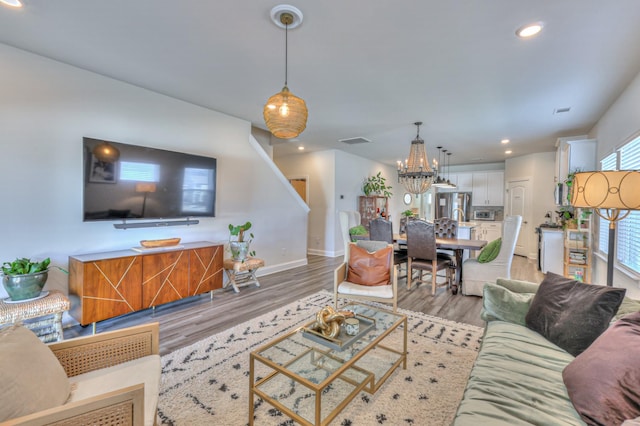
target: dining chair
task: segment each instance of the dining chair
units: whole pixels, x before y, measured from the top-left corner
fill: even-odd
[[[397,309],[397,268],[393,263],[393,245],[382,241],[358,240],[347,245],[347,260],[334,270],[334,305],[338,309],[338,298],[342,297],[350,300],[365,301],[372,301],[392,304],[394,313]]]
[[[438,218],[434,220],[436,238],[457,238],[458,221],[447,217],[442,218]],[[438,254],[449,259],[451,263],[450,267],[454,272],[456,269],[456,255],[454,250],[448,249],[437,249]]]
[[[442,285],[452,286],[452,273],[449,267],[451,263],[449,259],[438,255],[436,245],[435,227],[433,223],[429,223],[422,220],[412,220],[407,223],[407,232],[408,268],[407,289],[411,289],[412,281],[423,282],[423,274],[425,271],[431,273],[432,294],[435,295],[436,287]],[[444,269],[446,273],[446,281],[442,283],[437,283],[437,272]],[[414,279],[413,270],[419,270],[419,277]]]
[[[485,263],[481,263],[476,259],[468,259],[463,262],[462,267],[462,294],[469,295],[482,296],[484,284],[488,282],[495,282],[497,278],[504,278],[509,279],[513,256],[522,221],[522,216],[509,216],[504,219],[503,224],[502,240],[500,250],[497,256],[493,261]]]
[[[373,241],[383,241],[389,244],[394,244],[394,264],[398,266],[401,270],[403,263],[405,266],[405,272],[408,272],[407,263],[408,256],[406,247],[399,247],[394,242],[392,225],[391,221],[381,218],[377,218],[369,222],[369,239]],[[407,276],[406,275],[398,276],[398,280]]]

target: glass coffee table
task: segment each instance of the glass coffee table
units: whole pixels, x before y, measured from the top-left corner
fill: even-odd
[[[341,342],[324,341],[309,333],[307,327],[314,323],[313,317],[308,324],[272,341],[252,352],[250,359],[249,426],[254,424],[254,396],[258,396],[302,425],[326,425],[337,416],[362,389],[372,395],[400,365],[406,370],[407,350],[407,316],[363,304],[353,304],[342,306],[339,310],[349,310],[365,320],[361,324],[374,324],[364,328],[356,338],[345,339]],[[387,339],[395,333],[403,333],[399,338]]]

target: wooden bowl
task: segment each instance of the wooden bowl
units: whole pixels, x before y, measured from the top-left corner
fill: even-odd
[[[165,247],[174,246],[179,244],[182,238],[167,238],[169,239],[147,240],[141,240],[140,243],[142,247],[148,248],[152,248]]]

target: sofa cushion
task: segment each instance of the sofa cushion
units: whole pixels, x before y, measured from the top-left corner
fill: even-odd
[[[373,252],[369,252],[365,249],[356,245],[351,245],[348,266],[347,281],[356,284],[372,286],[387,285],[390,281],[390,272],[393,250],[392,245]]]
[[[533,293],[520,293],[511,291],[503,286],[491,283],[486,283],[483,289],[483,307],[481,313],[481,318],[485,321],[501,320],[525,326],[525,318],[535,294]]]
[[[588,348],[566,367],[563,373],[563,379],[574,406],[588,424],[617,425],[628,419],[633,419],[640,416],[640,340],[640,312],[636,312],[617,321],[610,327]]]
[[[69,397],[70,383],[62,366],[51,350],[30,330],[21,326],[10,326],[0,330],[0,421],[6,420],[34,413],[38,411],[62,405]]]
[[[93,371],[75,376],[70,378],[73,388],[71,395],[68,402],[74,402],[141,383],[144,383],[144,426],[153,426],[155,421],[159,391],[161,371],[160,355],[150,355],[110,367]]]
[[[582,352],[603,332],[607,329],[611,320],[617,311],[624,297],[626,289],[586,284],[548,272],[539,287],[525,319],[527,327],[539,333],[546,338],[571,354],[576,356]]]
[[[493,261],[498,255],[500,251],[501,245],[501,238],[492,241],[485,246],[481,251],[477,259],[479,263],[485,263]]]
[[[457,426],[498,425],[540,425],[551,426],[584,425],[579,415],[574,409],[562,380],[562,370],[575,358],[547,340],[539,334],[523,326],[502,321],[492,321],[487,324],[482,346],[469,377],[462,401],[459,406],[453,424]]]

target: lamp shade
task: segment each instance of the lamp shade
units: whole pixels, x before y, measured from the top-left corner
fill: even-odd
[[[593,171],[589,172],[576,172],[573,179],[571,198],[571,204],[575,207],[627,210],[636,210],[640,209],[640,171]]]
[[[94,147],[92,151],[93,155],[100,161],[109,162],[114,162],[118,160],[120,156],[120,152],[117,148],[105,141],[103,141]]]
[[[296,137],[305,130],[307,120],[308,112],[305,101],[291,93],[285,84],[282,91],[270,97],[264,107],[263,114],[266,125],[272,134],[278,138],[289,139]]]

